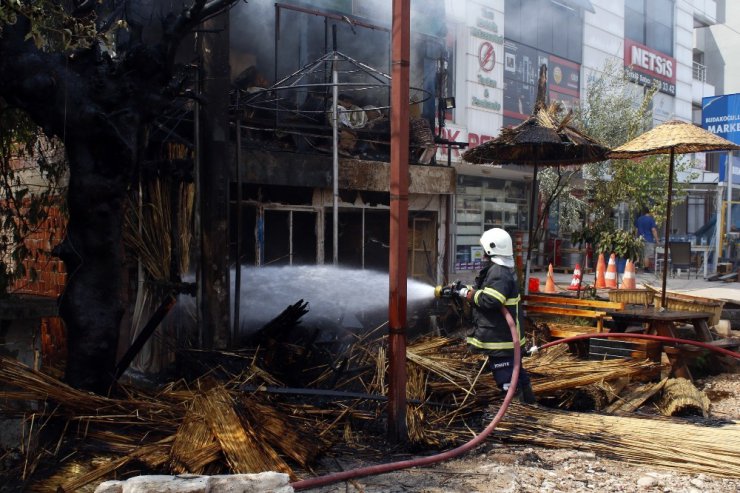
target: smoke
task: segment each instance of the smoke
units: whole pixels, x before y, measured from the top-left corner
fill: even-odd
[[[328,19],[326,26],[324,17],[285,8],[280,9],[279,28],[276,53],[275,49],[276,9],[274,0],[252,0],[236,4],[230,12],[230,25],[232,78],[253,64],[268,81],[275,82],[275,63],[277,63],[277,79],[289,75],[333,49],[332,42],[332,25],[337,27],[337,50],[380,71],[390,73],[391,23],[392,0],[364,0],[360,2],[352,2],[351,12],[339,12],[320,6],[305,6],[310,10],[330,12],[340,16],[345,15],[344,20]],[[412,36],[420,34],[412,39],[412,63],[412,79],[421,78],[421,57],[430,56],[424,40],[431,36],[445,36],[445,8],[443,0],[413,0],[411,12],[411,22]],[[353,24],[350,16],[381,28],[373,29]]]
[[[308,313],[301,318],[301,324],[340,328],[358,332],[375,327],[388,319],[389,285],[388,273],[384,272],[317,265],[311,266],[242,267],[240,295],[240,335],[247,335],[260,328],[278,315],[287,307],[301,300],[308,302]],[[424,306],[434,299],[434,286],[413,280],[407,280],[407,302],[410,310]],[[195,303],[191,296],[181,296],[177,309],[195,314]],[[233,308],[235,270],[231,270],[231,304]]]
[[[240,295],[241,331],[250,332],[262,326],[277,315],[289,305],[301,300],[308,302],[309,313],[301,319],[307,324],[328,322],[350,329],[360,329],[369,323],[387,319],[389,292],[388,273],[317,265],[313,266],[286,266],[280,267],[242,268],[242,286]],[[413,304],[433,299],[433,287],[410,279],[407,285],[408,304]]]

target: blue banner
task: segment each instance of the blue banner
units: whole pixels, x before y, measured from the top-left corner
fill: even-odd
[[[712,133],[728,140],[736,144],[740,145],[740,94],[732,94],[706,97],[702,99],[702,127],[706,130]],[[719,173],[719,180],[722,182],[727,181],[727,153],[722,153],[720,158]],[[740,184],[740,168],[737,163],[733,163],[732,181],[734,186]]]

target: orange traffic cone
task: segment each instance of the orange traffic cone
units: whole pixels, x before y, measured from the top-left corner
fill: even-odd
[[[613,252],[610,257],[605,275],[605,284],[607,289],[617,289],[617,277],[616,256]]]
[[[553,267],[551,262],[549,265],[546,281],[546,284],[543,292],[551,294],[558,292],[554,282]]]
[[[604,254],[600,253],[598,258],[596,270],[596,278],[594,287],[597,289],[602,289],[606,287],[605,274],[606,268],[606,264]]]
[[[625,268],[622,279],[622,283],[619,288],[622,289],[636,289],[636,282],[634,264],[629,258],[626,262]]]
[[[573,273],[573,277],[570,286],[567,288],[570,290],[577,290],[581,289],[581,270],[580,266],[577,262]]]

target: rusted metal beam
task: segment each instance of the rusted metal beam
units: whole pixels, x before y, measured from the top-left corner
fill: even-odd
[[[390,203],[389,306],[389,373],[388,436],[393,442],[408,442],[408,432],[406,424],[406,385],[407,381],[406,362],[407,282],[409,155],[409,72],[410,50],[410,0],[393,0],[392,13],[392,75],[391,98],[391,148]]]

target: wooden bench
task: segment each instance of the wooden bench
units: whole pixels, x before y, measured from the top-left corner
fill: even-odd
[[[607,315],[606,310],[620,310],[624,308],[624,303],[607,301],[590,300],[558,296],[526,295],[523,299],[524,308],[526,316],[563,317],[585,318],[593,320],[594,326],[586,326],[560,322],[549,324],[551,338],[565,338],[587,333],[599,333],[604,331],[604,319]]]

